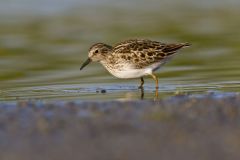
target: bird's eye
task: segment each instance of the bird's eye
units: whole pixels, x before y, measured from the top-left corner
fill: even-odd
[[[98,49],[97,51],[96,49],[94,53],[98,53]]]

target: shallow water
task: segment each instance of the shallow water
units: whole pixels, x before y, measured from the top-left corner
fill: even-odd
[[[68,3],[61,3],[57,5],[49,5],[45,2],[39,6],[38,2],[28,4],[26,0],[26,4],[20,5],[0,2],[0,7],[9,6],[14,10],[1,10],[0,33],[0,101],[33,100],[87,100],[140,99],[142,92],[136,88],[139,84],[139,79],[120,80],[112,76],[99,64],[91,64],[80,72],[79,68],[86,58],[88,49],[93,43],[100,42],[111,44],[130,38],[146,38],[166,42],[190,42],[192,46],[183,50],[157,73],[159,77],[159,89],[160,97],[181,93],[187,94],[209,92],[239,92],[240,82],[240,53],[240,38],[239,3],[231,1],[224,5],[215,5],[214,1],[204,2],[202,6],[197,3],[189,3],[188,5],[168,4],[163,7],[165,3],[152,0],[147,4],[141,1],[138,6],[134,6],[134,1],[117,3],[105,1],[98,3],[77,2],[73,0]],[[154,83],[150,77],[145,77],[144,99],[153,99],[155,90]],[[215,7],[210,8],[208,3]],[[107,93],[101,93],[103,89]]]

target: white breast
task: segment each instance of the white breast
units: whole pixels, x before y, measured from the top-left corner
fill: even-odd
[[[110,68],[103,64],[106,69],[113,75],[116,77],[121,78],[135,78],[142,77],[146,75],[152,74],[152,72],[158,69],[159,69],[162,64],[163,63],[157,62],[159,63],[155,63],[145,68],[139,69],[137,69],[129,65],[124,65],[124,68],[118,68],[114,69]]]

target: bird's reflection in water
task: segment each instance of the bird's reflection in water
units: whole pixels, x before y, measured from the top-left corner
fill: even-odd
[[[144,100],[144,88],[142,87],[140,88],[139,88],[141,92],[141,96],[140,99],[143,100]],[[153,100],[157,100],[158,98],[158,88],[156,88],[155,91],[155,95]]]
[[[140,88],[141,94],[141,100],[145,99],[144,98],[144,88],[142,87]]]

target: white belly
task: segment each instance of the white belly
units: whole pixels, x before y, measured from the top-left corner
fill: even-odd
[[[108,70],[111,74],[119,78],[136,78],[144,76],[149,74],[146,70],[142,69],[131,69],[127,70],[118,70],[114,71],[112,70]]]
[[[161,63],[157,63],[153,64],[145,68],[139,69],[134,68],[130,66],[124,66],[124,68],[118,69],[111,69],[109,68],[104,65],[107,70],[113,75],[116,77],[121,78],[136,78],[143,77],[143,76],[152,74],[152,72],[158,69],[163,64]]]

